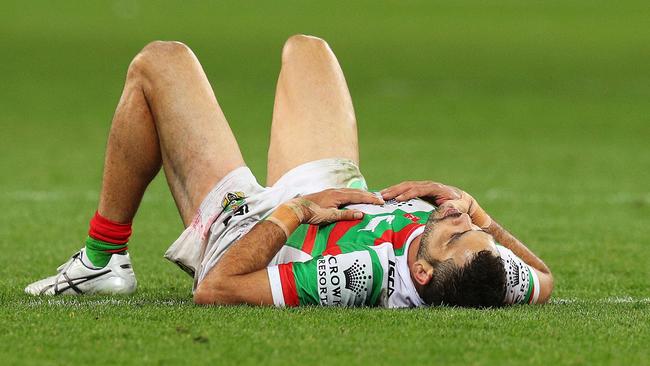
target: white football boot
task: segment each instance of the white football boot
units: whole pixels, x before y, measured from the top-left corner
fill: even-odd
[[[57,269],[57,274],[30,284],[25,289],[26,293],[32,295],[70,295],[93,294],[132,294],[136,289],[137,283],[128,253],[112,255],[110,261],[105,267],[96,269],[90,268],[83,264],[82,259],[85,254],[85,248],[83,248]]]

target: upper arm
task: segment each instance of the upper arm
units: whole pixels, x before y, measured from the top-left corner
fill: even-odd
[[[273,299],[267,269],[262,269],[249,274],[221,277],[208,277],[202,282],[198,286],[194,294],[194,300],[196,304],[235,305],[239,304],[260,305],[273,305]]]

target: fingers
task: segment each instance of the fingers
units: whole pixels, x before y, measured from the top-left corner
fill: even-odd
[[[392,199],[403,193],[407,191],[419,183],[421,182],[406,181],[392,186],[384,189],[380,192],[384,200],[385,199]]]
[[[336,210],[335,213],[336,221],[342,221],[359,220],[363,217],[363,213],[359,211],[355,210]]]
[[[431,194],[431,190],[430,185],[416,185],[394,197],[398,201],[404,201],[409,200],[414,198],[425,197],[429,197]]]
[[[322,225],[331,223],[339,221],[344,221],[359,220],[363,218],[363,213],[357,210],[342,210],[334,208],[325,209],[319,208],[315,213],[306,223],[314,225]]]
[[[382,198],[370,192],[365,191],[356,189],[346,189],[348,188],[338,190],[338,195],[336,199],[338,206],[347,205],[345,204],[363,203],[379,205],[383,205],[385,202]]]
[[[396,196],[395,199],[396,200],[400,202],[405,201],[412,199],[421,197],[425,197],[426,195],[421,189],[413,188]]]
[[[437,205],[447,200],[458,199],[461,191],[454,187],[430,181],[406,181],[385,189],[381,191],[382,197],[386,200],[391,199],[395,199],[398,201],[404,201],[415,198],[428,198],[434,200]]]
[[[325,224],[340,221],[344,221],[359,220],[363,217],[363,213],[357,210],[341,210],[332,208],[325,211],[323,217],[319,220],[319,224]]]

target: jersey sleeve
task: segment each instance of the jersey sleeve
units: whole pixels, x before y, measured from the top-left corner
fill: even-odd
[[[496,245],[505,268],[506,276],[506,291],[504,303],[509,305],[518,304],[533,304],[537,302],[540,291],[540,284],[539,279],[534,269],[526,263],[509,249],[500,245]]]
[[[312,305],[335,306],[372,306],[376,304],[382,291],[384,279],[384,270],[377,254],[370,249],[343,254],[320,256],[305,262],[294,262],[272,266],[267,268],[274,304],[278,306],[295,306]]]

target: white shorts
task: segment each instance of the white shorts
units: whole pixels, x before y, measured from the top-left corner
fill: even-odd
[[[237,168],[224,177],[205,198],[191,224],[169,248],[164,256],[194,277],[194,290],[232,244],[281,204],[297,196],[314,193],[330,188],[352,188],[367,189],[365,180],[358,168],[350,159],[324,159],[303,164],[287,172],[271,187],[261,187],[248,167]]]

